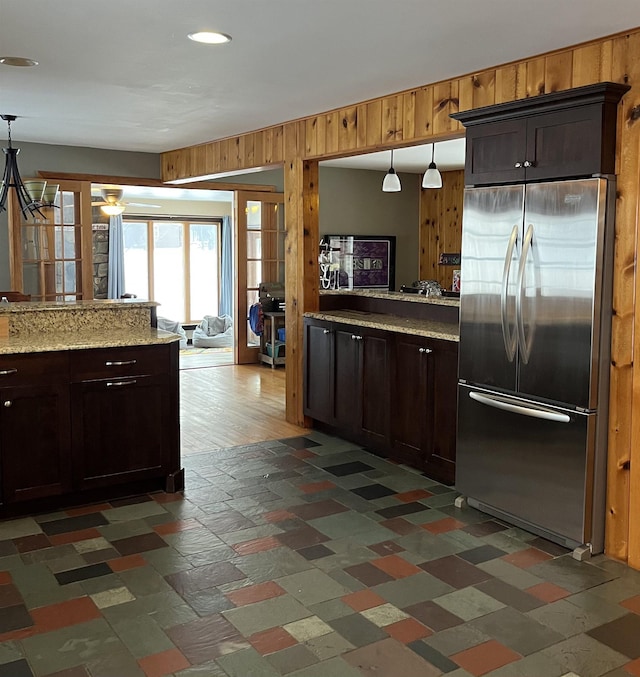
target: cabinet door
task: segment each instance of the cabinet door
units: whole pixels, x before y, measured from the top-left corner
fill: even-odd
[[[362,353],[360,346],[363,340],[363,335],[360,327],[336,325],[334,335],[334,355],[333,372],[334,384],[333,417],[335,426],[351,433],[358,431],[361,418],[362,391],[361,382],[361,361]]]
[[[453,484],[455,477],[456,443],[457,378],[458,344],[450,341],[432,340],[427,345],[434,351],[429,354],[428,367],[430,371],[432,387],[431,400],[429,407],[432,427],[431,443],[424,458],[424,470],[428,476],[448,484]]]
[[[333,415],[333,328],[331,323],[311,320],[305,320],[304,327],[304,414],[317,420],[328,424],[332,423]]]
[[[433,410],[432,406],[433,392],[433,371],[430,367],[432,359],[427,339],[410,335],[396,334],[394,357],[392,411],[392,448],[396,459],[418,468],[422,468],[431,443]]]
[[[162,476],[170,471],[170,454],[173,437],[170,391],[167,377],[163,375],[127,377],[113,380],[106,379],[72,384],[73,424],[73,472],[75,488],[81,490]]]
[[[63,494],[69,490],[71,482],[69,429],[70,425],[68,390],[66,385],[47,384],[18,387],[0,388],[0,449],[2,472],[2,503],[9,503]]]
[[[362,333],[364,339],[360,342],[362,355],[360,381],[361,385],[360,432],[363,443],[379,448],[387,448],[390,437],[390,359],[393,343],[393,334],[386,332],[371,330]]]
[[[539,180],[555,178],[587,176],[604,171],[602,164],[602,108],[599,104],[578,107],[556,112],[532,116],[527,122],[527,141],[526,160],[531,163],[526,172],[526,180]]]
[[[480,124],[468,127],[466,131],[466,148],[465,181],[466,185],[480,185],[521,182],[525,177],[524,165],[526,152],[526,120],[521,118]]]

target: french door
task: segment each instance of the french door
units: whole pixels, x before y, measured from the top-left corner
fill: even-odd
[[[284,195],[280,193],[237,191],[235,205],[235,221],[237,229],[236,272],[237,276],[236,293],[236,347],[235,362],[239,364],[257,362],[260,345],[260,337],[253,332],[249,324],[249,310],[252,304],[257,302],[259,297],[259,286],[261,282],[285,282],[284,258],[285,246],[284,205]]]
[[[93,298],[91,200],[90,183],[82,181],[58,181],[59,189],[54,206],[41,208],[42,216],[25,216],[20,210],[16,200],[12,199],[11,214],[11,283],[13,289],[31,295],[32,301],[61,301]]]

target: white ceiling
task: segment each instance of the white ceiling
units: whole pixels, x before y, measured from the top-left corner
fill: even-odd
[[[21,56],[37,60],[41,64],[33,68],[0,67],[0,112],[21,116],[13,125],[14,140],[154,152],[159,152],[244,132],[563,47],[640,25],[639,0],[458,0],[451,2],[428,0],[113,0],[0,0],[0,56]],[[215,29],[232,35],[232,43],[209,47],[189,41],[186,34],[199,29]]]

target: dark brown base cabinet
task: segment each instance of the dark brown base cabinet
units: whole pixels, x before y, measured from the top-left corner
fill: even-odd
[[[177,343],[151,346],[0,356],[0,426],[1,496],[0,515],[7,515],[164,488],[179,489],[182,485],[179,452],[179,437]]]
[[[457,343],[312,319],[305,320],[304,373],[305,414],[326,425],[345,438],[366,446],[377,453],[420,469],[433,478],[446,483],[454,482],[455,461]]]

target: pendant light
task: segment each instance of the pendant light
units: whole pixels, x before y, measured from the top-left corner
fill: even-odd
[[[422,188],[442,188],[442,178],[434,161],[434,154],[435,144],[432,144],[432,158],[427,170],[424,175],[422,183]]]
[[[393,148],[391,151],[391,164],[390,168],[384,178],[382,186],[382,192],[397,192],[401,191],[401,183],[399,178],[394,169],[393,164]]]
[[[34,216],[46,217],[39,208],[53,206],[59,188],[58,184],[49,184],[42,180],[33,180],[23,181],[19,173],[17,162],[17,156],[21,150],[12,146],[11,131],[11,122],[15,121],[16,116],[4,114],[0,116],[8,124],[8,146],[3,148],[5,159],[4,175],[0,184],[0,212],[5,211],[10,188],[14,189],[19,207],[25,216],[29,213]]]

